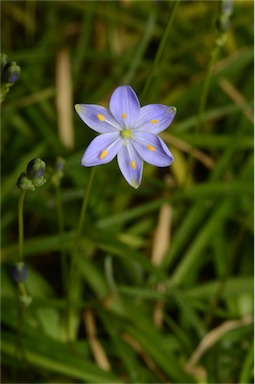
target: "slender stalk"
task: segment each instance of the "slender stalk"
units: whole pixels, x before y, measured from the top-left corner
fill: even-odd
[[[76,231],[72,251],[72,255],[70,269],[70,275],[68,284],[70,288],[68,298],[67,324],[68,331],[67,335],[70,340],[72,337],[71,326],[71,322],[73,313],[72,308],[72,302],[76,299],[77,289],[79,285],[79,275],[77,265],[78,267],[78,260],[80,240],[83,227],[86,215],[87,207],[92,184],[94,177],[95,171],[95,167],[93,167],[90,174],[88,182],[85,189],[81,211],[78,225]]]
[[[201,129],[203,118],[205,108],[209,90],[211,80],[213,71],[213,68],[217,60],[219,52],[219,47],[220,46],[216,45],[213,50],[211,54],[210,62],[209,62],[203,88],[200,100],[196,128],[196,135],[199,135]]]
[[[153,79],[156,75],[158,71],[158,69],[159,63],[162,58],[163,53],[168,37],[177,8],[180,0],[175,0],[173,3],[169,16],[166,28],[165,30],[158,49],[156,55],[145,84],[143,91],[141,95],[141,100],[142,100],[149,88]]]
[[[18,206],[18,217],[19,243],[19,250],[18,254],[19,262],[22,262],[23,260],[23,253],[24,235],[24,226],[23,215],[24,199],[26,194],[26,190],[22,190],[20,194]]]
[[[95,167],[93,167],[90,174],[89,178],[88,183],[85,189],[84,194],[83,200],[79,222],[76,232],[75,239],[73,246],[73,248],[72,255],[77,254],[77,251],[79,246],[81,233],[83,228],[83,225],[85,220],[87,207],[90,193],[93,180],[95,172]],[[72,263],[75,264],[75,257],[72,258]]]
[[[21,190],[21,191],[18,204],[18,240],[19,238],[18,245],[18,262],[22,262],[23,260],[23,255],[24,233],[24,222],[23,215],[24,205],[24,201],[26,193],[26,190]],[[20,299],[19,295],[19,291],[17,289],[17,348],[24,360],[25,358],[25,349],[23,343],[22,335],[23,321],[23,314],[24,308],[23,304]]]
[[[253,341],[249,349],[242,365],[242,367],[239,380],[238,382],[239,384],[251,382],[253,374],[253,369],[254,351],[254,343]]]
[[[244,228],[242,227],[239,232],[236,239],[232,252],[229,259],[227,263],[223,274],[219,281],[219,284],[215,295],[211,303],[204,320],[204,323],[208,329],[211,324],[213,320],[219,304],[221,298],[225,289],[226,284],[229,277],[230,276],[235,264],[237,258],[239,254],[239,247],[242,242],[244,233]]]
[[[218,58],[221,46],[220,41],[223,40],[223,34],[220,36],[216,37],[215,45],[212,51],[205,78],[201,95],[199,105],[196,125],[194,134],[195,138],[194,142],[196,142],[201,130],[203,122],[204,113],[208,96],[212,75],[214,66]],[[193,145],[189,157],[188,165],[187,167],[186,182],[188,182],[190,174],[193,174],[193,170],[195,163],[194,153],[196,149]]]
[[[67,279],[67,274],[68,268],[67,263],[67,259],[64,247],[63,248],[64,241],[63,243],[64,233],[64,219],[62,203],[61,197],[60,188],[59,184],[57,184],[55,189],[56,193],[56,202],[58,221],[59,232],[60,244],[60,252],[61,262],[62,280],[63,286],[66,293]]]

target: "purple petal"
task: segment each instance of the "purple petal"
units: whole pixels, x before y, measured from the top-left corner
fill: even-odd
[[[150,104],[152,105],[147,105],[141,108],[139,116],[135,124],[134,129],[140,131],[152,132],[152,133],[156,134],[164,130],[170,125],[174,118],[176,113],[176,108],[167,106],[160,104]]]
[[[140,108],[140,104],[136,94],[130,86],[119,86],[113,93],[110,100],[110,110],[112,114],[119,123],[122,128],[132,128],[134,125],[139,115]]]
[[[119,151],[118,154],[117,158],[119,167],[124,177],[131,186],[137,189],[139,186],[141,181],[142,175],[143,165],[143,161],[142,159],[129,142],[126,143],[128,144],[124,144]]]
[[[102,134],[93,139],[89,145],[82,158],[81,163],[84,166],[91,166],[104,164],[109,162],[115,157],[121,146],[123,142],[123,140],[117,132],[115,133],[108,133]]]
[[[75,107],[76,111],[85,124],[96,132],[101,133],[113,132],[121,129],[118,124],[118,123],[107,108],[101,106],[90,104],[76,104]]]
[[[138,132],[134,131],[132,138],[132,143],[134,147],[142,158],[144,160],[150,164],[160,167],[166,167],[170,165],[173,161],[173,157],[171,153],[164,142],[159,137],[152,133],[144,132]]]

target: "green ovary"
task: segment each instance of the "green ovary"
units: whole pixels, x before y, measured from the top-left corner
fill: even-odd
[[[132,134],[132,131],[129,129],[123,129],[120,134],[121,134],[121,137],[125,139],[127,139],[131,138]]]

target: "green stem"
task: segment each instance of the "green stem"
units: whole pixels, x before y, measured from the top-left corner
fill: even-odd
[[[73,245],[71,262],[70,269],[70,276],[68,284],[69,284],[68,306],[67,321],[68,335],[69,339],[72,339],[71,323],[73,315],[72,306],[72,302],[78,298],[76,296],[78,291],[79,283],[78,263],[77,262],[78,260],[80,240],[83,227],[86,215],[89,197],[94,176],[95,172],[95,167],[93,167],[90,174],[88,182],[85,189],[81,211],[79,221],[76,232]]]
[[[18,261],[21,262],[22,262],[23,258],[23,253],[24,235],[24,226],[23,215],[24,199],[26,194],[26,190],[22,190],[20,194],[20,196],[18,206],[18,219],[19,237],[19,244]]]
[[[23,260],[23,255],[24,233],[24,221],[23,219],[24,201],[26,193],[26,190],[21,190],[21,191],[18,204],[18,234],[19,238],[18,255],[18,262],[22,262]],[[17,289],[17,348],[23,358],[25,359],[25,349],[23,343],[22,335],[23,321],[23,315],[24,307],[20,299],[19,289],[18,291]]]
[[[220,46],[219,41],[223,39],[223,33],[221,36],[217,38],[216,37],[215,46],[211,54],[211,57],[207,69],[206,76],[204,82],[202,91],[199,104],[197,119],[194,136],[194,142],[196,142],[199,136],[202,127],[204,114],[205,109],[208,95],[212,76],[214,66],[217,60],[220,50],[221,44]],[[186,178],[186,182],[190,181],[189,180],[189,175],[193,174],[193,170],[196,161],[194,157],[195,146],[193,145],[190,152],[187,169]]]
[[[254,348],[254,343],[253,341],[246,356],[242,367],[240,376],[239,380],[239,384],[241,384],[251,382],[253,374],[253,366]]]
[[[211,56],[210,61],[208,66],[203,88],[200,100],[197,122],[196,127],[196,135],[199,135],[201,129],[203,118],[205,108],[208,95],[214,65],[216,63],[219,52],[219,47],[220,46],[216,45],[213,50]]]
[[[68,271],[66,254],[64,246],[63,247],[64,241],[64,219],[62,203],[60,189],[60,187],[58,183],[56,186],[56,201],[58,220],[59,231],[60,245],[60,250],[61,264],[62,278],[63,286],[66,293],[67,279],[67,271]]]
[[[244,232],[244,228],[242,227],[239,232],[235,241],[234,244],[233,250],[227,263],[226,264],[225,270],[222,277],[220,279],[218,287],[215,295],[211,303],[204,320],[204,323],[209,330],[209,328],[213,320],[215,315],[221,298],[225,289],[226,284],[229,277],[230,276],[235,264],[237,258],[239,254],[239,248],[242,243]]]
[[[84,220],[85,222],[86,213],[89,197],[92,184],[95,172],[95,167],[93,167],[90,174],[89,178],[88,183],[85,189],[84,194],[83,200],[79,222],[77,229],[74,243],[73,248],[73,255],[76,254],[79,246],[81,233],[83,228]],[[71,259],[74,260],[74,259],[75,258]]]
[[[178,5],[180,0],[175,0],[172,6],[168,20],[167,25],[162,38],[158,49],[156,55],[145,84],[143,91],[141,95],[141,100],[142,100],[148,90],[149,86],[150,86],[153,79],[156,75],[158,72],[159,63],[162,58],[163,53],[168,37],[172,24]]]

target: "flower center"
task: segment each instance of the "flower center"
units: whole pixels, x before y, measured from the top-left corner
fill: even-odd
[[[132,131],[129,129],[123,129],[120,133],[122,138],[125,139],[130,139],[132,136]]]

